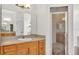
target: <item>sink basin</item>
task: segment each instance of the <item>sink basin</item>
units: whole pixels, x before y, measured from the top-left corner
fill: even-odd
[[[20,38],[16,40],[27,41],[31,41],[33,39],[31,38],[26,38],[22,39],[24,38]]]

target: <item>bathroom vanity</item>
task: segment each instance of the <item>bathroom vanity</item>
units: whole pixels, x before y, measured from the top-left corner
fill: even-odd
[[[31,34],[33,35],[26,35],[16,36],[12,36],[12,37],[16,37],[14,38],[12,38],[11,40],[11,36],[8,36],[8,37],[4,36],[6,37],[5,39],[3,39],[4,37],[3,35],[1,42],[0,49],[0,54],[3,55],[44,55],[45,53],[45,37],[41,35],[37,35]],[[9,37],[10,37],[9,39],[6,39]]]
[[[44,55],[45,53],[45,43],[44,39],[40,39],[42,40],[39,39],[38,40],[32,41],[26,42],[28,41],[24,42],[19,42],[19,40],[16,44],[14,41],[14,44],[9,44],[9,42],[7,46],[7,42],[5,45],[0,46],[1,53],[0,51],[1,56],[2,55]],[[12,42],[13,42],[13,41],[12,40]],[[1,49],[2,49],[3,50],[1,50]]]

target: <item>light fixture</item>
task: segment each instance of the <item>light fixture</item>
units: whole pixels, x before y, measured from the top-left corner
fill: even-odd
[[[11,18],[4,18],[3,21],[11,21]]]
[[[24,9],[24,8],[29,9],[30,8],[30,4],[16,4],[16,6],[17,6]]]

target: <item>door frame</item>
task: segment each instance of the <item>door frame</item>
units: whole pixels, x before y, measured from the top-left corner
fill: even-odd
[[[54,14],[60,14],[65,13],[65,55],[68,55],[68,11],[63,11],[65,12],[53,12],[49,14],[51,14],[51,18],[53,21],[52,16]],[[53,39],[53,37],[51,38]],[[53,28],[52,27],[52,29],[53,29]],[[53,34],[53,33],[52,32],[52,34]],[[52,40],[52,41],[53,41],[54,40]]]

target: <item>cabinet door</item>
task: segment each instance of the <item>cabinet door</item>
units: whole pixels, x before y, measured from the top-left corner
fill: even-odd
[[[37,53],[37,41],[32,41],[34,42],[30,42],[29,45],[29,55],[37,55],[38,51]]]
[[[8,45],[3,47],[4,51],[5,52],[12,51],[16,50],[16,45]]]
[[[44,55],[45,53],[45,40],[41,40],[39,41],[38,42],[38,54],[40,55]]]
[[[28,49],[20,49],[19,51],[18,49],[17,55],[28,55]]]
[[[28,55],[28,43],[19,43],[21,44],[17,44],[17,54],[20,55]]]
[[[0,47],[0,56],[1,54],[1,45]]]
[[[0,46],[0,55],[3,55],[4,51],[3,53],[3,46]]]
[[[16,55],[16,45],[6,45],[8,46],[3,46],[3,54],[6,55]]]

